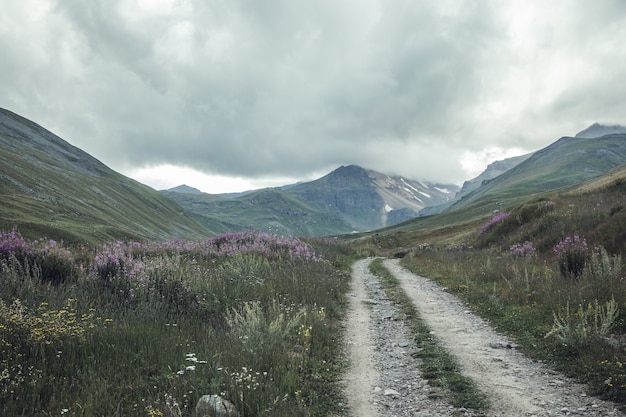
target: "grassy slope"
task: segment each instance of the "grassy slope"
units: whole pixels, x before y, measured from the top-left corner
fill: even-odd
[[[259,190],[240,196],[228,198],[207,194],[187,194],[164,191],[163,194],[186,208],[199,223],[217,232],[249,230],[257,230],[295,236],[319,236],[330,235],[351,230],[350,226],[337,214],[320,212],[291,196],[286,192],[277,188]]]
[[[3,128],[0,132],[0,196],[0,229],[7,230],[17,226],[25,236],[34,238],[44,236],[69,242],[98,242],[114,239],[161,239],[179,237],[194,237],[209,236],[210,232],[185,215],[179,206],[156,191],[109,169],[98,161],[37,125],[9,112],[2,111]]]
[[[538,240],[544,248],[554,244],[563,236],[576,233],[580,234],[585,233],[591,237],[599,244],[615,253],[626,250],[626,211],[624,207],[623,195],[626,190],[626,165],[622,165],[601,176],[579,184],[556,191],[533,194],[524,200],[518,199],[502,200],[500,206],[502,211],[508,211],[512,213],[511,223],[515,233],[490,237],[488,244],[496,244],[502,248],[527,240]],[[348,240],[365,252],[392,255],[425,245],[450,247],[459,245],[475,246],[478,242],[480,228],[492,217],[494,213],[485,213],[475,206],[431,216],[417,219],[374,232],[355,235],[347,235],[342,238]],[[555,202],[556,210],[548,215],[542,216],[540,221],[528,221],[534,216],[538,216],[546,200]],[[515,228],[514,224],[520,224],[520,228]],[[481,241],[485,240],[487,236],[482,236]]]
[[[451,208],[453,209],[468,208],[476,211],[481,210],[485,213],[502,208],[502,203],[521,202],[535,194],[574,185],[595,177],[601,176],[609,170],[626,162],[626,134],[617,134],[591,139],[566,137],[535,153],[529,158],[512,169],[490,181],[465,197]]]

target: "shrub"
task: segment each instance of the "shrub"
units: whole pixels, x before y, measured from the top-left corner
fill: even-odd
[[[103,245],[99,252],[95,255],[93,263],[93,271],[94,275],[102,280],[112,280],[127,274],[133,276],[140,276],[143,271],[143,264],[135,261],[133,254],[133,248],[137,245],[133,242],[127,244],[119,241]]]
[[[545,337],[547,338],[552,336],[556,337],[565,344],[578,346],[583,345],[594,338],[599,337],[606,337],[619,316],[619,309],[615,300],[611,299],[602,305],[596,300],[592,303],[588,303],[586,309],[581,303],[576,311],[572,311],[568,302],[565,307],[559,307],[558,311],[554,312],[554,323],[551,331]]]
[[[608,252],[603,247],[594,249],[591,260],[588,264],[588,271],[591,278],[597,281],[619,282],[621,278],[624,265],[621,255],[609,256]]]
[[[558,256],[560,272],[563,276],[570,277],[579,278],[584,269],[588,255],[588,246],[585,238],[581,238],[577,235],[572,236],[567,236],[562,240],[553,248],[553,252]]]
[[[25,240],[15,227],[11,232],[0,232],[0,259],[4,259],[8,261],[16,260],[23,269],[28,272],[30,276],[36,276],[43,281],[57,285],[68,281],[72,281],[77,278],[78,273],[73,256],[70,251],[54,240],[48,240],[43,238],[32,241]]]
[[[16,228],[13,228],[11,232],[0,232],[0,257],[1,257],[7,260],[12,256],[14,256],[20,260],[24,260],[24,257],[32,253],[31,245],[27,242],[17,230]]]
[[[554,211],[555,207],[554,201],[542,199],[541,200],[523,205],[516,213],[516,220],[520,225],[532,222],[547,213]]]
[[[36,270],[38,267],[39,277],[42,281],[57,285],[67,282],[75,281],[78,275],[78,271],[71,257],[58,253],[52,253],[48,254],[38,254],[33,261]]]

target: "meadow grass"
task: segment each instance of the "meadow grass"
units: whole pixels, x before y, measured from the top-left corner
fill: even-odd
[[[425,324],[418,311],[401,287],[399,282],[384,266],[380,257],[370,264],[370,271],[379,277],[383,288],[388,298],[398,306],[399,310],[403,315],[420,350],[413,355],[420,360],[420,368],[423,376],[433,386],[441,388],[454,406],[476,409],[484,409],[489,405],[486,396],[480,391],[472,380],[461,373],[460,368],[454,357],[449,354],[445,347],[440,345],[438,341],[432,336],[430,328]]]
[[[51,266],[41,266],[47,255],[39,248],[44,244],[25,240],[15,231],[0,235],[0,315],[0,415],[47,416],[191,416],[197,400],[204,394],[218,394],[234,403],[242,416],[315,416],[340,415],[341,391],[338,382],[343,366],[340,322],[346,306],[345,297],[349,284],[350,251],[328,240],[302,240],[258,233],[232,233],[204,241],[138,242],[112,242],[94,250],[56,246],[54,262],[70,268],[68,275],[58,273],[50,280]]]
[[[477,313],[491,322],[497,330],[513,337],[524,352],[537,360],[543,361],[588,385],[590,392],[619,403],[626,403],[626,373],[623,368],[626,358],[626,323],[620,313],[626,311],[626,272],[622,258],[624,247],[623,231],[626,220],[623,211],[623,189],[613,193],[591,194],[538,199],[507,210],[507,215],[497,213],[471,236],[453,245],[418,245],[407,251],[401,264],[414,272],[432,279],[461,298]]]

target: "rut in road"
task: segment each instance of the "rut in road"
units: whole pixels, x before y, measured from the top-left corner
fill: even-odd
[[[347,349],[351,364],[349,371],[344,378],[348,395],[348,404],[353,416],[366,417],[378,417],[371,394],[379,379],[379,374],[373,363],[374,344],[369,326],[370,316],[367,308],[363,301],[368,298],[363,280],[363,265],[358,263],[353,266],[352,294],[349,299],[349,316],[346,326],[346,335]]]
[[[513,348],[509,339],[496,333],[486,322],[468,311],[459,299],[446,292],[433,282],[410,272],[400,266],[399,260],[385,260],[384,264],[398,280],[439,343],[455,357],[460,365],[462,373],[473,380],[490,401],[490,408],[484,412],[486,416],[589,416],[624,416],[613,404],[586,395],[583,386],[568,379],[527,358]],[[353,411],[355,406],[365,409],[364,403],[377,410],[366,414],[354,413],[353,416],[386,416],[384,408],[371,406],[378,403],[380,396],[372,391],[372,379],[384,380],[386,371],[394,366],[383,362],[394,359],[393,355],[387,356],[376,355],[375,341],[382,338],[376,335],[387,326],[396,324],[389,320],[380,322],[367,328],[363,327],[364,313],[373,316],[378,309],[376,305],[363,311],[364,303],[369,302],[363,292],[369,282],[376,281],[366,269],[371,259],[356,262],[353,268],[353,298],[349,314],[348,329],[356,329],[354,320],[361,323],[357,334],[348,335],[347,340],[356,335],[356,342],[365,347],[358,352],[362,357],[369,357],[373,364],[374,370],[363,384],[355,383],[356,379],[346,378],[347,397],[354,399],[350,405]],[[410,415],[429,416],[458,415],[456,411],[443,412],[440,406],[430,412],[427,404],[417,412],[412,410],[410,414],[398,412],[389,415]],[[355,402],[354,389],[358,390],[360,397]],[[369,366],[367,359],[356,366]],[[352,367],[351,372],[369,372]],[[402,395],[409,396],[413,394],[413,389]],[[363,398],[363,393],[369,393],[370,399]]]

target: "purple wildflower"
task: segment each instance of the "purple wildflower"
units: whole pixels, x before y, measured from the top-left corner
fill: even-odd
[[[515,244],[511,246],[510,251],[511,255],[515,257],[522,257],[529,256],[535,254],[536,249],[531,241],[527,241],[522,244]]]
[[[510,216],[510,212],[500,212],[495,215],[487,222],[482,226],[480,230],[480,234],[484,234],[492,228],[497,224]]]
[[[559,265],[561,273],[565,276],[572,276],[577,278],[581,275],[588,257],[588,245],[585,238],[581,238],[577,235],[572,236],[568,236],[563,239],[553,248],[553,252],[559,257]]]

